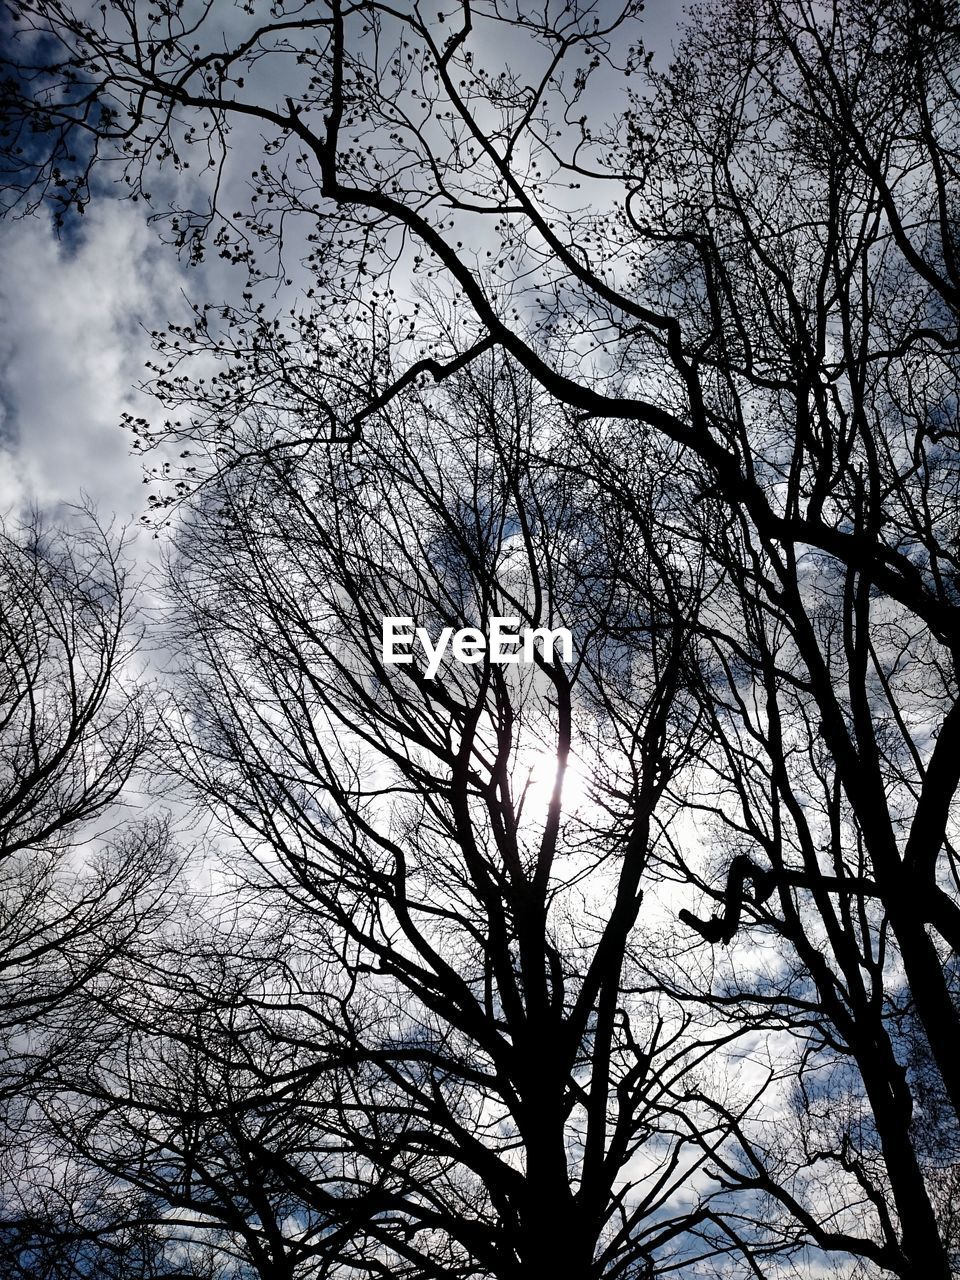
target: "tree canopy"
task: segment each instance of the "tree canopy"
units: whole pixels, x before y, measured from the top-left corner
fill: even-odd
[[[960,12],[934,0],[726,0],[689,11],[669,60],[644,46],[643,5],[461,3],[439,10],[371,2],[69,5],[19,0],[10,6],[2,133],[5,205],[12,217],[49,208],[68,235],[91,200],[128,194],[184,257],[190,310],[157,334],[149,382],[163,413],[126,422],[153,478],[152,520],[169,531],[170,700],[155,739],[158,762],[216,827],[228,886],[207,947],[174,930],[163,963],[186,994],[181,1008],[153,986],[159,953],[130,951],[127,1001],[82,994],[105,1012],[103,1052],[46,1081],[60,1140],[118,1180],[198,1218],[252,1275],[783,1276],[817,1265],[848,1274],[946,1277],[955,1272],[960,940],[955,794],[960,776],[956,175]],[[383,618],[484,632],[494,614],[573,633],[572,659],[518,664],[385,665]],[[133,1060],[151,1083],[137,1093],[118,1067]],[[58,1110],[76,1090],[99,1120]]]

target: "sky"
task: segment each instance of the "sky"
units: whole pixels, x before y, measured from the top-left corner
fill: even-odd
[[[54,518],[65,517],[73,505],[90,502],[104,522],[135,527],[146,512],[149,487],[144,481],[141,460],[131,452],[131,438],[119,425],[125,413],[159,421],[165,411],[138,387],[152,354],[151,331],[188,316],[187,298],[213,298],[240,282],[240,275],[214,262],[203,268],[186,268],[160,239],[146,206],[119,199],[119,187],[104,186],[66,238],[60,239],[48,214],[0,224],[0,517],[14,516],[34,505]],[[663,61],[668,60],[678,10],[666,0],[651,0],[644,39]],[[543,807],[552,782],[551,756],[521,762],[534,773],[532,801]],[[133,546],[142,565],[156,564],[156,544],[144,529]],[[245,180],[261,151],[255,132],[250,133],[250,155],[239,155],[238,180]],[[751,1066],[741,1064],[739,1082],[750,1080]],[[577,779],[570,786],[576,801]]]
[[[51,516],[83,501],[92,503],[103,518],[134,526],[147,509],[141,460],[132,454],[130,436],[119,425],[125,410],[155,420],[161,412],[157,403],[136,389],[151,354],[150,329],[186,317],[184,295],[203,296],[195,268],[185,269],[147,221],[147,207],[120,198],[119,189],[108,186],[97,194],[69,238],[60,239],[46,214],[0,224],[0,515],[9,516],[35,505]],[[650,0],[645,16],[644,39],[662,60],[675,31],[678,9],[664,0]]]

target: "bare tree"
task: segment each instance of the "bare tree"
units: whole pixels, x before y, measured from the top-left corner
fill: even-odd
[[[714,751],[704,753],[703,794],[691,802],[713,821],[724,855],[705,868],[678,847],[674,865],[721,907],[710,920],[685,911],[682,918],[711,943],[781,939],[784,962],[751,975],[736,964],[713,994],[716,1001],[745,1012],[775,1009],[807,1037],[794,1094],[803,1129],[792,1161],[779,1140],[744,1136],[745,1162],[729,1176],[766,1189],[796,1213],[796,1186],[848,1180],[848,1208],[869,1203],[877,1262],[901,1274],[950,1274],[953,1230],[938,1187],[956,1166],[956,994],[947,957],[957,949],[956,786],[957,649],[950,622],[956,611],[956,352],[949,217],[956,101],[948,77],[957,34],[944,13],[899,6],[853,6],[819,14],[799,6],[772,5],[755,12],[732,6],[711,30],[691,31],[671,72],[652,78],[644,187],[645,231],[661,248],[646,261],[651,288],[670,289],[677,315],[699,340],[699,386],[711,419],[768,494],[773,521],[716,469],[681,464],[673,521],[680,554],[708,554],[718,586],[701,640],[701,700],[714,725]],[[607,438],[589,452],[620,500],[631,487]],[[907,1021],[924,1044],[925,1087],[903,1037]],[[940,1122],[931,1126],[930,1098],[939,1098]]]
[[[195,889],[190,896],[190,913],[171,928],[126,950],[122,964],[123,982],[105,991],[91,985],[73,1014],[79,1027],[97,1027],[60,1065],[41,1103],[40,1130],[60,1161],[94,1174],[113,1191],[115,1232],[99,1232],[108,1243],[134,1223],[153,1236],[169,1265],[209,1267],[215,1275],[270,1280],[300,1280],[332,1274],[339,1237],[328,1213],[314,1207],[292,1179],[276,1175],[275,1162],[299,1166],[301,1181],[315,1180],[319,1197],[335,1140],[323,1117],[341,1105],[336,1085],[336,1045],[313,1052],[296,1044],[296,1012],[312,995],[289,990],[285,934],[270,935],[262,917],[239,924],[235,902],[218,917],[214,902]],[[280,1033],[290,1018],[288,1038]]]
[[[815,1133],[812,1093],[799,1091],[813,1172],[823,1152],[869,1202],[874,1239],[827,1233],[764,1160],[753,1178],[811,1232],[901,1275],[948,1274],[915,1117],[920,1092],[900,1030],[909,1016],[955,1118],[960,1102],[960,1017],[946,959],[960,947],[954,801],[958,781],[957,330],[956,168],[958,23],[955,4],[918,0],[722,3],[696,15],[672,69],[648,67],[635,24],[640,6],[549,5],[533,17],[492,0],[439,13],[334,1],[309,12],[247,10],[232,23],[172,6],[112,4],[91,17],[48,2],[18,4],[19,52],[7,91],[11,206],[26,207],[44,191],[67,213],[85,205],[98,159],[110,157],[137,197],[152,200],[163,170],[204,157],[196,208],[171,213],[172,238],[196,261],[210,243],[245,276],[238,302],[196,306],[192,320],[157,339],[167,358],[154,387],[177,412],[159,432],[134,422],[139,439],[178,439],[246,475],[293,476],[314,443],[364,440],[421,374],[454,378],[498,349],[580,420],[586,448],[560,462],[569,484],[597,484],[615,510],[645,511],[651,470],[621,463],[642,448],[679,479],[668,524],[673,553],[702,568],[711,608],[698,610],[698,673],[682,684],[705,714],[701,805],[731,835],[724,860],[700,866],[678,841],[665,865],[722,905],[712,921],[686,907],[692,937],[733,944],[743,922],[779,937],[787,967],[776,972],[775,1008],[813,1036],[799,1086],[835,1060],[858,1068],[846,1096],[868,1119]],[[222,362],[216,381],[191,382],[182,360],[192,350]],[[279,680],[307,678],[293,663],[266,681],[264,706],[285,706]],[[360,680],[348,688],[359,727],[376,703]],[[732,994],[741,1009],[765,1006],[766,991],[748,983]],[[338,493],[345,512],[363,469],[359,453]],[[371,636],[378,609],[408,603],[388,594],[356,621]],[[272,297],[289,288],[320,300],[286,309]],[[205,476],[206,454],[178,479],[184,493]],[[619,112],[604,99],[624,71],[628,98]],[[224,761],[244,758],[243,725],[233,729]],[[305,591],[291,545],[285,591]],[[256,491],[243,493],[241,515],[263,520]],[[350,556],[383,572],[373,553],[348,541]],[[251,146],[259,159],[251,192],[236,175],[251,170]],[[434,291],[429,308],[410,281]],[[366,577],[348,587],[362,603]]]
[[[737,524],[701,509],[690,522],[729,572],[702,636],[700,694],[713,728],[713,747],[701,753],[698,786],[687,802],[716,842],[710,859],[698,858],[696,849],[674,846],[672,869],[698,887],[716,912],[709,919],[684,909],[679,917],[709,943],[746,947],[747,962],[735,954],[719,966],[710,1001],[750,1023],[774,1015],[797,1036],[792,1096],[799,1118],[792,1154],[784,1144],[785,1124],[776,1135],[738,1127],[745,1159],[727,1174],[751,1187],[763,1187],[793,1215],[818,1204],[828,1181],[833,1226],[860,1238],[844,1245],[900,1275],[949,1269],[924,1168],[957,1160],[952,1122],[939,1126],[939,1152],[917,1140],[917,1108],[921,1100],[902,1040],[903,1019],[917,1010],[900,968],[888,905],[878,885],[868,837],[843,789],[843,772],[825,740],[820,707],[796,641],[795,618],[763,590],[772,575],[769,564],[746,548]],[[852,670],[854,694],[864,671],[856,672],[857,627],[852,623],[854,594],[845,575],[811,566],[803,587],[805,617],[826,651],[836,694]],[[918,672],[932,670],[912,629],[890,614],[870,627],[870,649],[879,669],[871,695],[871,712],[879,721],[884,697],[895,714],[917,687]],[[905,757],[888,710],[880,752],[891,800]],[[677,979],[689,999],[705,996],[695,971]],[[919,698],[910,711],[918,726],[927,709]],[[925,699],[939,692],[930,678],[922,685]],[[783,1067],[790,1062],[791,1048],[783,1045]]]
[[[639,981],[645,869],[680,807],[664,795],[697,750],[700,718],[685,693],[687,636],[698,607],[696,574],[670,563],[647,526],[618,524],[617,508],[595,508],[579,483],[532,452],[545,412],[515,369],[487,363],[444,400],[403,399],[352,459],[311,451],[237,465],[184,524],[174,571],[185,655],[178,677],[185,723],[174,765],[220,817],[238,846],[244,909],[287,948],[286,972],[205,1012],[209,1030],[166,1029],[190,1053],[218,1139],[204,1121],[194,1160],[180,1137],[161,1146],[191,1166],[192,1194],[214,1214],[212,1171],[228,1161],[236,1184],[243,1149],[265,1187],[283,1185],[327,1225],[327,1268],[396,1275],[636,1275],[740,1250],[702,1168],[729,1128],[692,1100],[702,1063],[736,1036]],[[475,663],[388,663],[381,648],[383,617],[412,618],[435,643],[444,628],[474,628]],[[576,640],[567,664],[538,649],[530,667],[501,663],[480,647],[501,615],[531,629],[571,625]],[[731,1113],[740,1116],[767,1082],[762,1070],[749,1087],[726,1090]],[[128,1124],[135,1085],[120,1091],[116,1116]],[[150,1078],[151,1053],[133,1055]],[[175,1114],[202,1116],[198,1101]]]
[[[0,722],[0,859],[25,851],[33,855],[64,847],[84,825],[103,817],[120,795],[145,747],[145,703],[130,665],[140,638],[133,612],[133,594],[125,578],[121,552],[95,524],[70,530],[48,527],[37,518],[19,530],[0,529]]]
[[[73,1062],[92,1025],[75,1020],[79,1000],[92,985],[103,987],[113,966],[136,942],[157,929],[169,906],[169,890],[179,863],[164,816],[133,817],[123,806],[132,800],[150,729],[147,688],[132,665],[140,635],[121,545],[91,521],[53,528],[36,519],[0,530],[0,1053],[0,1254],[7,1275],[54,1278],[113,1274],[111,1259],[124,1253],[129,1274],[153,1275],[145,1259],[141,1273],[130,1270],[144,1243],[128,1216],[119,1225],[80,1177],[74,1178],[46,1145],[38,1123],[40,1100],[65,1062]],[[104,1233],[112,1242],[98,1253],[96,1241]]]

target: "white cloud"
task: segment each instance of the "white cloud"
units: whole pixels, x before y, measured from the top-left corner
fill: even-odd
[[[58,242],[48,220],[38,218],[6,225],[0,237],[0,298],[3,304],[0,322],[0,511],[14,510],[33,501],[48,510],[88,495],[106,517],[115,513],[124,524],[139,517],[145,505],[140,463],[130,452],[130,437],[118,426],[123,410],[152,415],[158,407],[133,389],[150,354],[149,328],[177,315],[184,304],[178,295],[181,277],[174,261],[158,248],[156,233],[145,224],[142,210],[133,204],[104,200],[94,203],[72,243]]]

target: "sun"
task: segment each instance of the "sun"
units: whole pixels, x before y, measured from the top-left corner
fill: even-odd
[[[513,795],[518,815],[526,822],[539,823],[545,820],[558,775],[559,763],[557,752],[541,747],[533,747],[519,750],[512,771]],[[571,751],[562,779],[562,812],[569,814],[581,809],[589,800],[589,778],[581,761]]]

